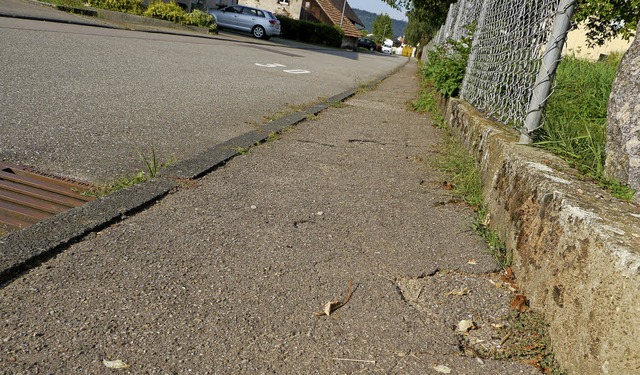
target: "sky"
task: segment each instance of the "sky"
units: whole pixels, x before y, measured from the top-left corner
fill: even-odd
[[[392,8],[381,0],[347,0],[350,6],[354,8],[365,10],[378,14],[387,13],[391,18],[401,20],[408,20],[404,13],[406,11],[399,11]]]

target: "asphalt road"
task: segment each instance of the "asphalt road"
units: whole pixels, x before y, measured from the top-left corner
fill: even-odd
[[[317,48],[304,49],[273,43],[256,43],[250,38],[239,38],[235,41],[98,28],[83,26],[4,18],[0,18],[0,43],[3,47],[0,59],[3,68],[0,72],[0,159],[33,166],[57,174],[93,182],[106,181],[143,168],[139,152],[149,153],[155,148],[160,161],[179,160],[193,156],[213,145],[253,129],[270,116],[284,110],[332,96],[390,72],[405,62],[405,58]]]

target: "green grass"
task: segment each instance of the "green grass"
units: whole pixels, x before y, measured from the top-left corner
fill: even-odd
[[[465,343],[466,348],[471,347],[471,352],[481,358],[490,359],[516,361],[532,365],[539,369],[542,373],[552,375],[566,375],[566,372],[562,371],[558,364],[552,351],[549,333],[549,325],[545,320],[543,314],[533,311],[520,312],[511,310],[505,318],[506,324],[496,332],[498,338],[502,338],[500,347],[486,347],[482,345],[472,345]]]
[[[143,152],[140,152],[140,157],[145,169],[138,171],[131,175],[123,176],[106,183],[98,184],[88,191],[83,193],[89,196],[102,197],[110,194],[114,192],[149,180],[155,177],[160,171],[160,170],[173,164],[173,159],[163,163],[159,163],[156,153],[155,148],[152,147],[150,158]]]
[[[508,268],[512,262],[512,254],[501,239],[497,232],[489,228],[490,216],[483,198],[483,187],[480,173],[477,167],[475,157],[469,153],[456,136],[447,132],[439,156],[432,160],[433,166],[447,175],[448,180],[445,185],[452,186],[454,194],[458,196],[477,213],[472,227],[483,237],[489,246],[489,250],[500,267],[504,269]],[[434,87],[428,82],[424,82],[418,98],[408,105],[415,111],[430,113],[435,126],[443,129],[447,129],[445,120],[437,105],[439,95]]]
[[[438,106],[437,91],[431,84],[425,83],[422,88],[417,99],[409,103],[409,109],[418,112],[426,112],[431,114],[431,118],[436,128],[446,128],[446,125],[444,117],[439,111]]]
[[[618,198],[629,200],[633,197],[634,191],[618,182],[607,179],[604,173],[607,111],[609,97],[621,55],[613,55],[604,61],[592,62],[578,59],[574,57],[567,57],[559,64],[555,81],[556,87],[546,106],[545,114],[541,129],[537,132],[538,140],[534,145],[545,149],[565,159],[583,174],[599,182],[602,187],[610,190]]]
[[[506,269],[512,264],[512,253],[508,251],[505,244],[501,239],[497,232],[489,228],[490,216],[483,198],[483,187],[480,173],[476,165],[476,160],[459,141],[456,136],[448,134],[441,153],[434,161],[434,167],[446,173],[449,179],[447,183],[453,186],[453,192],[458,196],[476,212],[476,217],[473,223],[473,227],[485,240],[489,247],[489,251],[501,268]]]
[[[238,155],[244,155],[249,153],[252,146],[248,147],[237,146],[232,148]]]
[[[327,103],[329,107],[334,108],[344,108],[349,107],[351,106],[343,101],[331,101]]]

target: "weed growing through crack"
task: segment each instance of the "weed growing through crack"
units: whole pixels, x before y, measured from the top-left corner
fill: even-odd
[[[356,91],[356,95],[357,95],[371,91],[375,90],[378,86],[379,82],[372,84],[372,82],[366,83],[368,82],[360,82],[358,79],[356,82],[356,86],[358,87]]]
[[[162,166],[158,161],[154,146],[152,148],[151,159],[148,159],[144,152],[140,151],[140,156],[147,171],[150,178],[155,178],[157,174],[160,170]]]
[[[283,136],[279,133],[275,132],[270,132],[266,141],[267,142],[272,142],[280,139]]]
[[[501,239],[497,232],[489,228],[490,217],[482,195],[482,183],[475,159],[460,143],[457,137],[447,133],[443,151],[434,162],[434,166],[448,175],[450,180],[447,184],[452,186],[454,193],[463,199],[477,214],[473,224],[474,229],[483,237],[489,246],[489,250],[501,268],[506,269],[511,265],[513,259],[512,254]],[[438,97],[435,88],[428,82],[423,85],[417,99],[410,103],[410,110],[429,113],[436,128],[447,129],[445,119],[438,107]]]
[[[333,102],[328,102],[329,107],[334,108],[345,108],[351,106],[343,101],[331,101]]]
[[[429,84],[424,84],[419,94],[418,98],[408,104],[409,109],[418,112],[423,112],[430,113],[432,120],[436,128],[446,128],[446,125],[444,117],[438,109],[438,102],[436,90]]]
[[[441,155],[434,160],[434,166],[448,175],[449,179],[447,183],[451,185],[454,193],[458,196],[476,212],[476,217],[473,224],[474,229],[484,238],[488,245],[491,253],[501,268],[506,269],[512,264],[512,254],[506,247],[497,232],[489,228],[490,217],[482,195],[482,181],[473,156],[461,145],[456,137],[448,134]]]
[[[249,153],[251,147],[246,147],[236,146],[238,147],[233,147],[232,150],[236,152],[239,155],[244,155]]]
[[[460,143],[457,137],[447,134],[443,150],[439,157],[435,159],[434,166],[448,175],[450,180],[446,183],[451,185],[455,194],[462,198],[477,214],[473,224],[474,229],[483,237],[489,246],[489,250],[501,268],[506,269],[511,265],[513,259],[512,254],[501,239],[497,232],[489,228],[490,217],[482,195],[482,183],[475,159]],[[438,108],[434,89],[430,86],[425,86],[416,100],[411,105],[414,110],[424,112],[429,112],[437,128],[447,129],[444,119]]]
[[[89,196],[102,197],[110,194],[122,189],[144,182],[156,177],[160,170],[174,164],[173,159],[160,164],[154,147],[152,147],[151,156],[149,159],[143,151],[140,152],[140,157],[145,169],[138,171],[131,175],[119,177],[110,182],[99,184],[83,194]]]
[[[509,360],[522,362],[535,366],[545,374],[566,375],[560,368],[551,349],[551,344],[548,330],[549,326],[542,314],[534,311],[521,312],[513,310],[506,317],[504,326],[497,329],[495,338],[500,340],[499,345],[487,347],[482,345],[472,345],[468,343],[463,344],[475,355],[483,359]]]

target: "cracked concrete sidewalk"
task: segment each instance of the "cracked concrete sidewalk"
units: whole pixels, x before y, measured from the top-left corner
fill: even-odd
[[[406,111],[407,102],[416,96],[419,84],[416,65],[411,63],[372,90],[360,93],[341,106],[334,106],[283,134],[281,138],[256,147],[191,185],[186,185],[149,208],[79,242],[0,289],[0,365],[6,373],[111,373],[102,360],[120,360],[130,366],[121,373],[423,373],[437,373],[435,366],[447,366],[453,374],[538,374],[530,365],[464,357],[455,325],[462,319],[474,319],[486,337],[507,312],[512,292],[494,286],[497,267],[481,238],[470,227],[472,212],[461,204],[447,204],[450,194],[439,187],[442,177],[425,162],[437,155],[441,134],[424,115]],[[350,302],[327,318],[313,316],[329,301],[346,297],[350,278],[355,286]],[[447,293],[464,288],[471,289],[468,295],[452,296]]]

